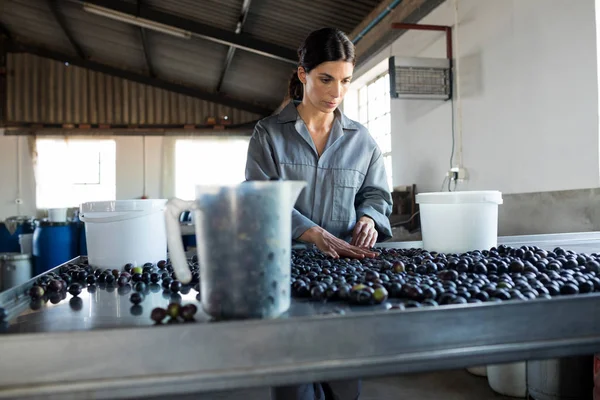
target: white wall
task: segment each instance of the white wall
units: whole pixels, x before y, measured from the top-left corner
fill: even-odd
[[[18,215],[35,215],[36,213],[34,173],[26,137],[8,136],[0,136],[0,222],[8,217]],[[140,198],[143,194],[143,137],[115,137],[116,143],[116,161],[117,165],[116,192],[117,199],[127,199]],[[151,198],[160,198],[162,191],[162,155],[163,137],[146,137],[146,195]],[[21,158],[21,197],[24,203],[19,207],[15,202],[18,190],[17,177],[17,142],[19,142]]]
[[[468,183],[458,188],[473,190],[496,189],[506,193],[521,193],[598,187],[600,183],[597,50],[594,0],[459,0],[459,64],[462,105],[462,163],[471,175]],[[450,165],[452,115],[450,102],[405,100],[392,100],[392,133],[394,185],[417,184],[419,192],[438,190]],[[407,32],[355,74],[359,75],[374,67],[385,68],[385,60],[392,54],[402,56],[445,57],[445,40],[441,32]],[[420,22],[424,24],[454,25],[454,1],[447,1]],[[461,143],[457,141],[454,163],[459,164]]]

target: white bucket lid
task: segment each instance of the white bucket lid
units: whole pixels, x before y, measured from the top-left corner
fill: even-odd
[[[80,206],[80,212],[83,214],[93,212],[120,212],[164,210],[167,202],[167,199],[139,199],[135,200],[128,200],[106,201],[82,203]]]
[[[416,195],[416,202],[419,204],[471,204],[484,203],[503,204],[502,193],[499,191],[463,191],[461,192],[442,192],[422,193]]]

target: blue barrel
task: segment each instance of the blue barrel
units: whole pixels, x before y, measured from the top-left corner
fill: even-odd
[[[85,223],[82,222],[80,226],[80,234],[79,232],[80,237],[79,244],[79,249],[80,255],[85,256],[87,256],[87,245],[85,227]]]
[[[33,241],[34,277],[70,260],[77,256],[76,251],[77,237],[74,233],[71,223],[65,222],[50,222],[45,220],[43,221],[38,221],[33,235]]]
[[[16,217],[11,217],[6,219],[4,223],[0,223],[0,253],[11,252],[15,252],[20,253],[19,235],[33,233],[34,229],[33,217],[21,216]],[[14,230],[12,233],[8,230],[10,226]]]
[[[182,241],[184,246],[184,250],[187,251],[189,247],[197,247],[196,237],[195,234],[190,234],[192,235],[182,235]]]

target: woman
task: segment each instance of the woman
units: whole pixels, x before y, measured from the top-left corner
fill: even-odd
[[[342,257],[362,258],[376,255],[368,249],[377,242],[391,238],[390,216],[392,203],[381,151],[365,127],[342,114],[338,109],[350,85],[355,60],[353,43],[340,31],[330,27],[311,32],[298,51],[299,65],[290,82],[289,93],[291,100],[281,112],[258,122],[250,142],[246,170],[246,180],[258,180],[279,177],[286,180],[304,180],[308,184],[299,197],[292,218],[292,239],[312,243],[323,252],[335,258]]]
[[[264,180],[272,178],[307,181],[307,185],[299,197],[292,215],[292,239],[314,244],[318,249],[334,258],[345,257],[360,258],[376,256],[370,249],[376,242],[391,238],[390,216],[392,203],[381,151],[365,127],[347,118],[338,109],[350,85],[355,61],[354,46],[342,31],[331,28],[324,28],[311,33],[298,51],[299,65],[292,77],[289,87],[290,102],[281,112],[258,122],[249,145],[246,173],[246,180]],[[274,398],[298,399],[327,398],[344,400],[358,398],[360,391],[360,381],[340,381],[320,384],[296,386],[274,389]]]

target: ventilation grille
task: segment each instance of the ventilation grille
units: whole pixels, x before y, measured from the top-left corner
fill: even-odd
[[[450,64],[448,60],[444,59],[418,59],[412,58],[408,59],[404,58],[391,57],[389,65],[390,79],[390,93],[392,98],[407,99],[424,99],[447,100],[452,97],[452,84]]]

